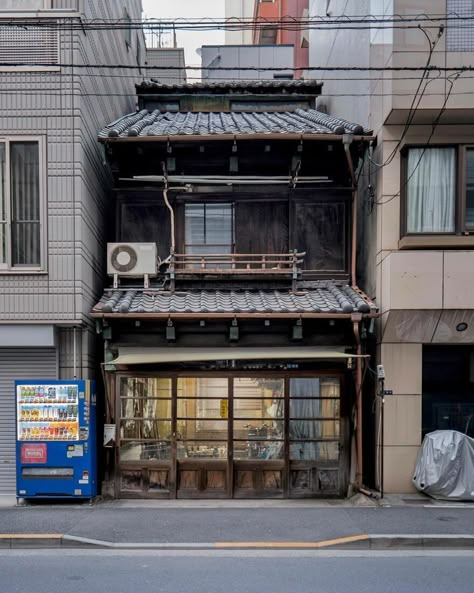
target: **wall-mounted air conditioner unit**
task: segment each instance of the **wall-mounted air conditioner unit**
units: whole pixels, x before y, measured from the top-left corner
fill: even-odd
[[[108,275],[114,276],[114,287],[119,277],[145,277],[145,284],[148,284],[148,278],[157,275],[157,248],[155,243],[107,243],[107,271]]]

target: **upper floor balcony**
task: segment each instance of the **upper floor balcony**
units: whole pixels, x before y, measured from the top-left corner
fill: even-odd
[[[241,280],[258,278],[290,281],[293,290],[297,290],[297,281],[302,278],[302,269],[305,253],[298,253],[295,249],[292,253],[260,254],[239,254],[235,253],[225,254],[171,254],[165,272],[170,281],[170,288],[174,292],[177,279],[191,279],[195,278],[210,279],[221,279],[227,277]]]

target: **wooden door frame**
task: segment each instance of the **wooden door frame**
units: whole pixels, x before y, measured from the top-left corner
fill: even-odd
[[[301,465],[299,462],[290,461],[290,437],[289,433],[290,411],[290,378],[316,378],[333,377],[339,379],[340,388],[339,401],[342,402],[346,386],[346,374],[343,370],[335,368],[315,371],[308,370],[302,371],[246,370],[206,371],[180,370],[172,371],[134,372],[133,370],[116,372],[114,377],[115,393],[113,400],[115,405],[113,416],[117,419],[115,457],[115,496],[121,497],[121,471],[144,471],[148,468],[168,470],[169,474],[169,489],[164,493],[127,492],[127,498],[178,498],[177,420],[178,388],[178,379],[183,377],[192,378],[214,377],[227,378],[227,396],[228,402],[227,435],[226,482],[225,496],[215,495],[211,498],[235,498],[234,476],[239,467],[249,466],[248,461],[256,464],[264,471],[266,462],[270,470],[281,466],[282,476],[282,498],[293,498],[290,486],[290,472],[295,463]],[[156,378],[160,376],[171,380],[171,426],[172,430],[171,447],[171,459],[161,462],[141,461],[120,463],[120,419],[121,413],[120,378],[125,377]],[[240,460],[236,461],[233,457],[234,379],[239,377],[246,378],[281,378],[284,382],[284,421],[283,460]],[[348,462],[347,453],[350,443],[343,442],[345,430],[340,430],[339,441],[340,456],[337,463],[340,478],[345,475],[343,464]],[[207,466],[211,469],[215,465],[221,467],[222,460],[209,460],[200,462],[203,469]],[[321,469],[332,469],[330,463],[320,464],[309,461],[302,464],[306,466],[320,465]],[[197,493],[190,498],[209,498],[205,490],[201,495]],[[345,484],[339,483],[339,495],[343,492]],[[314,492],[301,495],[306,498],[314,496]],[[325,496],[336,496],[338,493],[329,493]],[[342,424],[341,403],[339,420]],[[199,466],[199,460],[194,461]],[[268,498],[281,495],[276,494]]]

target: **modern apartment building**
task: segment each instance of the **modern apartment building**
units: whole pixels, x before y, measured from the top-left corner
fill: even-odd
[[[184,84],[186,81],[185,57],[183,48],[171,47],[147,47],[146,54],[146,65],[155,67],[149,71],[149,76],[155,80],[159,81],[164,84]]]
[[[110,182],[110,174],[104,164],[104,154],[96,142],[96,134],[110,119],[135,108],[134,84],[141,76],[137,67],[145,57],[143,33],[135,28],[88,27],[87,22],[97,18],[97,24],[120,20],[131,24],[141,19],[141,0],[102,3],[94,0],[3,0],[0,6],[0,407],[0,495],[15,492],[15,416],[13,383],[15,379],[33,379],[90,378],[94,376],[97,362],[95,325],[88,315],[102,288]],[[97,64],[113,66],[98,69]]]
[[[292,53],[291,64],[287,60],[281,63],[285,66],[289,65],[295,69],[293,77],[297,79],[303,76],[308,65],[308,31],[299,28],[294,26],[295,19],[307,18],[308,14],[308,0],[226,0],[226,19],[230,19],[230,23],[235,23],[235,29],[229,26],[226,30],[225,43],[228,46],[253,45],[258,46],[279,46],[292,47]],[[283,72],[282,79],[288,79],[287,74]],[[253,18],[254,25],[250,26]]]
[[[308,0],[255,0],[255,18],[258,23],[254,30],[253,43],[257,45],[275,44],[282,45],[292,45],[294,49],[294,65],[295,69],[294,78],[298,79],[303,75],[308,65],[309,56],[308,41],[308,31],[294,26],[295,20],[307,17],[308,13]]]
[[[385,367],[385,388],[394,393],[386,397],[383,432],[378,420],[373,446],[378,485],[392,492],[406,492],[412,488],[411,480],[416,456],[425,433],[438,429],[454,429],[473,435],[474,411],[474,284],[474,120],[472,76],[461,67],[473,63],[474,54],[474,8],[471,1],[455,0],[394,1],[314,0],[310,3],[310,17],[359,15],[363,22],[343,25],[310,33],[310,66],[328,66],[321,74],[325,96],[319,99],[318,108],[359,122],[374,130],[376,141],[359,180],[359,235],[361,239],[358,273],[359,285],[376,301],[381,313],[378,325],[376,361]],[[367,66],[378,70],[336,72],[329,69],[333,67]],[[385,18],[385,24],[367,21],[367,14]]]
[[[225,18],[234,20],[236,25],[235,28],[227,28],[225,32],[225,45],[248,45],[253,43],[253,27],[242,27],[240,21],[247,19],[250,20],[254,17],[255,9],[255,0],[225,0]]]
[[[222,81],[281,80],[292,80],[294,76],[293,69],[293,61],[294,49],[292,45],[242,45],[238,46],[224,45],[220,46],[214,45],[206,45],[201,48],[202,80],[206,82],[213,81],[217,82]]]

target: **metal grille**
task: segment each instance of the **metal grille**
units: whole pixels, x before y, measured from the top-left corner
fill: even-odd
[[[10,23],[5,24],[0,21],[0,64],[15,64],[42,65],[57,64],[59,61],[59,48],[57,24],[55,21],[42,22],[40,27],[34,24],[20,27]]]
[[[52,348],[27,349],[23,348],[0,348],[0,495],[15,495],[16,474],[15,455],[16,432],[15,419],[15,402],[14,381],[31,379],[44,380],[57,378],[56,350]]]
[[[448,21],[447,34],[447,50],[453,52],[474,52],[474,20],[453,20]],[[447,0],[447,10],[448,14],[457,15],[463,17],[474,17],[474,4],[473,0]]]

